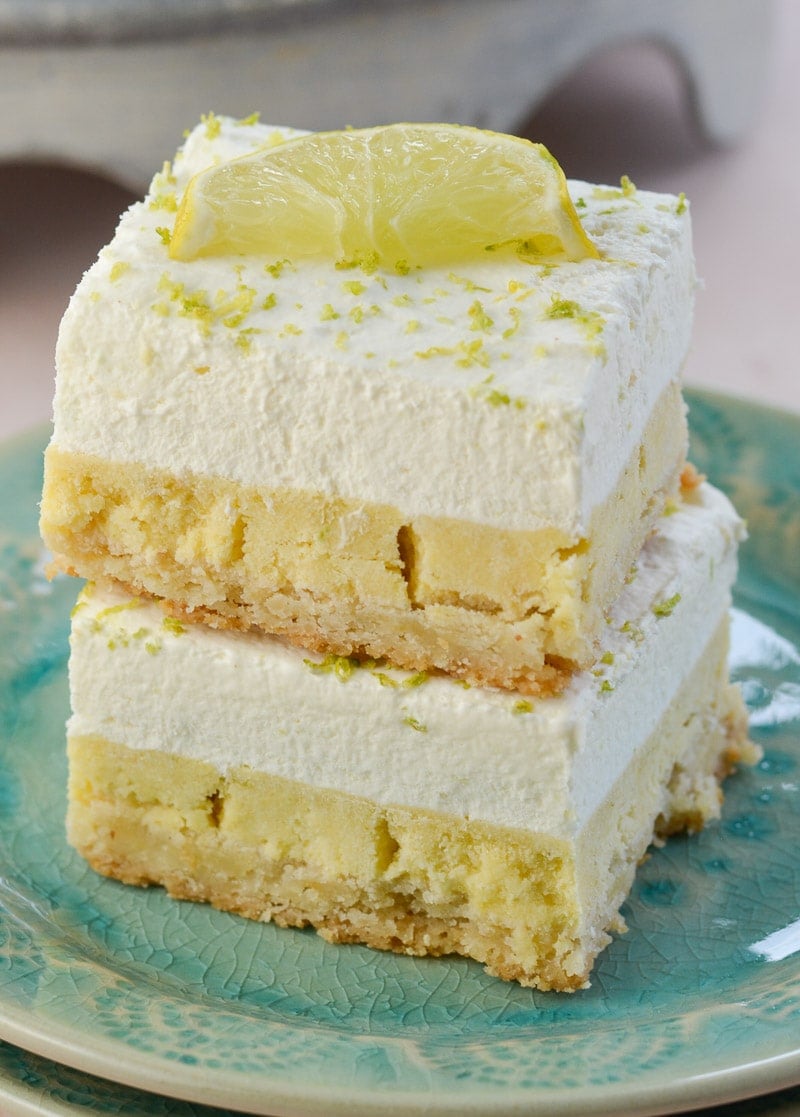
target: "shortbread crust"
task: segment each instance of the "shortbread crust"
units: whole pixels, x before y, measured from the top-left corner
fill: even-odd
[[[160,598],[173,615],[218,627],[254,627],[286,637],[309,649],[384,658],[412,670],[439,669],[476,683],[514,688],[528,694],[561,690],[573,670],[594,662],[605,624],[605,614],[618,595],[639,550],[678,487],[685,436],[684,408],[678,387],[666,391],[614,494],[594,515],[587,537],[573,538],[557,531],[511,532],[487,526],[423,516],[406,523],[397,509],[323,498],[317,494],[249,489],[221,479],[187,478],[48,448],[41,527],[60,567],[98,582],[114,582]]]

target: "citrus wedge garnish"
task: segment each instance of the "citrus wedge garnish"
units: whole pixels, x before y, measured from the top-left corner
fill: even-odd
[[[577,260],[599,255],[580,224],[561,168],[544,146],[519,138],[464,126],[422,123],[307,134],[207,168],[191,180],[178,208],[169,254],[176,260],[231,254],[262,254],[288,258],[319,257],[346,264],[370,260],[381,267],[422,266],[481,256],[488,251],[514,251],[533,261]]]

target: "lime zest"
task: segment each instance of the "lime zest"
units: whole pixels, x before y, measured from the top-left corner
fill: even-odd
[[[678,592],[668,599],[662,602],[654,604],[652,608],[653,614],[658,618],[668,617],[673,613],[675,606],[681,601],[681,594]]]

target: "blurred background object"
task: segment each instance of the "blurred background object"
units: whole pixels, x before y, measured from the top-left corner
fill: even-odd
[[[714,141],[734,140],[753,116],[766,69],[770,34],[765,0],[391,0],[66,0],[0,0],[0,155],[52,157],[99,169],[141,191],[183,127],[194,122],[203,106],[241,117],[259,107],[268,120],[316,130],[406,120],[443,120],[514,132],[542,97],[601,48],[625,40],[655,41],[675,59],[684,73],[698,125]]]
[[[319,129],[403,119],[447,119],[521,133],[548,144],[571,177],[616,182],[626,173],[642,188],[685,191],[692,201],[699,270],[707,284],[699,296],[695,345],[687,370],[688,380],[800,408],[800,385],[792,375],[789,333],[798,281],[794,273],[800,241],[787,194],[800,173],[796,141],[800,52],[800,5],[794,0],[537,0],[95,0],[0,0],[0,436],[48,416],[57,323],[80,274],[111,235],[119,212],[142,192],[152,172],[174,151],[183,130],[208,110],[242,116],[258,109],[263,120]]]

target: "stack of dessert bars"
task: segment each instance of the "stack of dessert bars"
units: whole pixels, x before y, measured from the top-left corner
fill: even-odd
[[[727,500],[688,467],[681,369],[690,339],[695,280],[688,209],[683,198],[572,182],[569,189],[599,255],[576,263],[538,265],[498,254],[448,267],[342,270],[329,261],[215,256],[184,263],[169,257],[169,218],[194,172],[275,140],[276,128],[218,118],[214,130],[201,124],[128,213],[74,294],[60,330],[53,438],[47,451],[41,529],[57,568],[89,580],[73,613],[68,837],[96,871],[285,926],[313,925],[326,939],[421,955],[463,954],[482,962],[490,973],[549,991],[581,988],[609,937],[648,843],[677,829],[696,829],[719,813],[721,777],[751,757],[741,699],[726,677],[728,610],[742,525]]]

